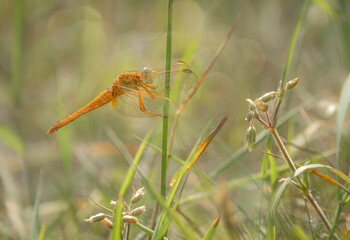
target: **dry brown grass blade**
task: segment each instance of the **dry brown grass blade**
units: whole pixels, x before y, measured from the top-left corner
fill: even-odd
[[[197,160],[210,143],[214,138],[216,135],[220,130],[227,120],[227,118],[225,115],[221,120],[217,126],[210,134],[196,149],[196,154],[195,159],[187,168],[185,172],[187,172]]]
[[[225,116],[224,116],[216,127],[209,135],[196,149],[194,153],[194,156],[190,159],[192,159],[190,163],[187,163],[188,165],[184,173],[186,173],[198,159],[219,131],[225,123],[227,121],[227,117]],[[171,188],[177,179],[179,174],[179,169],[178,171],[174,176],[169,185]]]
[[[225,40],[220,47],[219,47],[212,60],[206,68],[201,76],[198,80],[194,88],[192,88],[192,89],[183,102],[179,107],[177,110],[176,115],[180,114],[183,109],[196,92],[201,84],[203,80],[206,76],[210,70],[213,66],[219,56],[224,49],[228,42],[236,26],[241,13],[241,9],[240,9],[235,19],[233,24],[230,29],[227,35]]]

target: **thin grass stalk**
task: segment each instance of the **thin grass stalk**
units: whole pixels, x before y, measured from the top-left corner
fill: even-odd
[[[308,0],[305,0],[304,3],[303,7],[296,26],[289,49],[287,58],[282,75],[281,80],[281,86],[283,86],[286,78],[286,74],[289,67],[292,56],[292,55],[296,41],[298,34],[303,18],[304,17],[308,2]],[[282,102],[282,96],[277,102],[275,106],[275,107],[272,120],[272,125],[274,128],[277,124],[277,114],[279,110],[280,106]]]
[[[164,100],[163,117],[164,115],[163,121],[162,150],[161,173],[161,194],[165,199],[167,186],[166,181],[167,162],[168,134],[168,120],[169,102],[166,100]],[[168,0],[168,6],[167,29],[167,33],[166,56],[166,70],[167,72],[165,78],[165,97],[169,99],[170,76],[171,57],[172,39],[172,6],[173,0]]]

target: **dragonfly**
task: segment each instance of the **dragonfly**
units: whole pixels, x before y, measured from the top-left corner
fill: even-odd
[[[178,86],[182,85],[187,80],[194,75],[193,71],[187,68],[187,64],[182,61],[173,61],[171,64],[171,70],[167,71],[164,70],[165,65],[162,65],[154,67],[145,67],[141,70],[137,71],[127,71],[118,75],[111,87],[103,91],[87,104],[56,123],[46,132],[51,134],[83,115],[110,102],[111,102],[114,109],[123,114],[135,117],[156,117],[154,116],[164,117],[159,113],[164,99],[172,102],[172,99],[162,96],[162,94],[165,90],[165,78],[168,72],[170,77],[169,86],[170,94]]]

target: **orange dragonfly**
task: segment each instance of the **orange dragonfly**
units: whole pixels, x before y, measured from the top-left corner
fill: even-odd
[[[161,96],[164,90],[165,84],[165,76],[168,71],[164,71],[165,65],[154,67],[145,67],[140,71],[129,71],[121,73],[114,81],[111,87],[105,90],[87,104],[71,114],[54,124],[47,132],[47,133],[51,134],[81,116],[93,110],[110,102],[112,102],[112,106],[119,112],[126,115],[137,117],[144,117],[163,116],[159,113],[164,99],[171,101],[171,99]],[[194,74],[191,70],[185,68],[187,64],[181,61],[175,61],[171,63],[171,70],[168,72],[170,76],[170,92]]]

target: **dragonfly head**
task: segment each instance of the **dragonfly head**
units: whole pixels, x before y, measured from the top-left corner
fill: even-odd
[[[148,67],[144,67],[141,73],[141,76],[144,81],[149,84],[151,84],[154,80],[156,76],[156,70],[155,70],[152,68]]]

